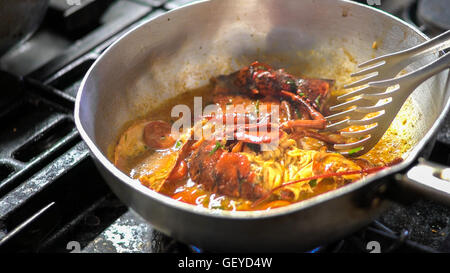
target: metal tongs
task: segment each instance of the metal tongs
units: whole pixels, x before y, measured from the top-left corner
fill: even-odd
[[[342,153],[357,156],[364,154],[375,146],[387,130],[407,98],[422,83],[434,75],[450,67],[450,53],[445,54],[433,62],[414,71],[401,76],[395,77],[407,66],[426,54],[450,48],[450,30],[426,42],[406,50],[381,56],[359,64],[358,67],[364,69],[352,74],[351,77],[370,75],[343,87],[347,88],[362,87],[338,97],[337,100],[342,103],[330,107],[330,111],[341,111],[325,117],[330,122],[325,131],[334,132],[355,125],[360,126],[371,125],[362,130],[339,132],[343,136],[359,139],[354,142],[343,144],[335,144],[334,148]],[[368,118],[366,116],[371,113],[377,114]]]

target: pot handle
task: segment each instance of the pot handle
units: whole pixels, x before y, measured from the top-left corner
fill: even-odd
[[[398,179],[404,186],[427,197],[450,206],[450,167],[443,166],[438,164],[429,162],[423,158],[419,158],[419,163],[413,167],[404,175],[399,176]]]

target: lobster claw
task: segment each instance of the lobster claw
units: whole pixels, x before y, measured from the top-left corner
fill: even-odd
[[[334,86],[335,81],[326,79],[311,79],[305,78],[298,80],[298,87],[297,94],[306,96],[308,99],[314,103],[315,108],[322,112],[331,92],[330,91],[331,87]]]

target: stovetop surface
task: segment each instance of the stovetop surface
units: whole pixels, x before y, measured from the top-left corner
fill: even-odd
[[[203,250],[177,242],[154,229],[145,220],[129,209],[111,193],[95,168],[86,146],[81,140],[74,126],[72,114],[74,101],[82,77],[98,56],[118,37],[127,30],[145,20],[192,1],[187,0],[93,1],[80,1],[81,8],[74,9],[66,1],[52,0],[50,10],[43,25],[33,38],[13,50],[0,60],[0,84],[5,87],[0,96],[0,123],[2,127],[0,134],[0,251],[69,252],[199,252]],[[450,208],[421,199],[407,205],[394,204],[371,225],[346,238],[312,250],[312,252],[367,252],[366,243],[374,240],[380,242],[382,252],[392,251],[405,252],[450,252]],[[439,131],[431,159],[450,166],[450,116]],[[410,11],[418,6],[416,1],[382,1],[382,8],[407,20],[416,20]],[[426,30],[428,26],[418,23],[421,29]]]

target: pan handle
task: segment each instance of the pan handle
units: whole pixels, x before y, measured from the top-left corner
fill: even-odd
[[[450,168],[448,167],[427,161],[423,158],[420,158],[418,164],[410,169],[405,175],[398,177],[398,180],[406,187],[427,197],[450,206]]]

